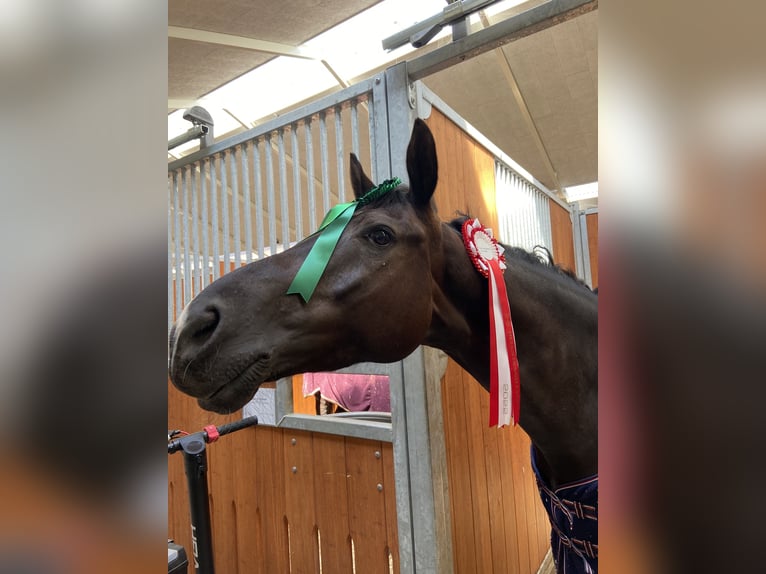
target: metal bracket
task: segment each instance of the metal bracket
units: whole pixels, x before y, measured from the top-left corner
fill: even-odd
[[[214,121],[209,112],[201,106],[193,106],[185,111],[182,118],[190,122],[194,125],[188,131],[174,138],[168,142],[168,151],[194,139],[200,139],[200,150],[212,145],[214,138],[214,132],[213,134]]]

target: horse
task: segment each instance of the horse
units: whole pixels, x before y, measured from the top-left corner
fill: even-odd
[[[262,383],[304,372],[332,371],[363,361],[389,363],[403,359],[422,344],[442,349],[488,390],[490,385],[490,336],[487,280],[476,270],[466,250],[460,228],[464,216],[448,223],[439,220],[432,197],[439,177],[435,142],[426,122],[416,118],[405,157],[409,182],[358,207],[348,222],[309,301],[286,291],[317,239],[316,233],[281,253],[233,270],[206,287],[183,311],[169,333],[169,373],[173,385],[197,399],[201,408],[219,413],[232,413],[249,401]],[[532,462],[540,493],[552,523],[553,556],[559,573],[597,571],[597,296],[571,274],[519,248],[506,248],[505,280],[515,333],[521,389],[519,424],[530,437]],[[375,187],[354,154],[350,156],[350,181],[357,201]],[[570,500],[568,495],[585,490],[587,501]]]

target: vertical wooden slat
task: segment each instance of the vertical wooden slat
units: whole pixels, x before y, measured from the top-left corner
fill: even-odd
[[[255,486],[261,475],[269,470],[260,466],[260,459],[258,455],[256,438],[259,430],[254,428],[245,430],[231,435],[233,446],[233,473],[235,489],[235,495],[237,555],[238,561],[236,572],[242,573],[249,572],[260,572],[261,558],[264,554],[263,539],[260,532],[257,491]]]
[[[313,445],[312,433],[290,430],[283,433],[284,464],[282,476],[285,484],[285,510],[289,527],[289,542],[291,571],[297,574],[319,572],[319,558],[316,531],[315,508],[313,502],[315,497],[313,457],[312,453]]]
[[[258,506],[258,513],[261,526],[260,530],[262,554],[259,565],[262,573],[279,572],[289,572],[289,561],[285,509],[284,455],[283,450],[283,430],[267,427],[258,427],[256,435],[256,452],[259,458],[258,465],[259,474],[255,484]]]
[[[349,522],[351,535],[354,544],[356,571],[372,574],[388,574],[389,568],[386,547],[386,535],[384,492],[377,487],[384,483],[382,460],[374,455],[382,450],[379,442],[361,440],[348,437],[346,441],[347,488],[349,505]]]
[[[352,562],[348,512],[346,464],[345,437],[330,435],[324,435],[317,433],[314,437],[313,445],[314,489],[316,493],[314,500],[317,526],[321,536],[321,560],[322,572],[345,574],[352,574]]]
[[[491,549],[491,533],[489,521],[489,503],[487,490],[486,457],[481,426],[487,422],[479,423],[474,415],[467,426],[468,450],[467,455],[472,493],[472,510],[474,517],[474,536],[476,548],[476,571],[489,573],[493,572]],[[487,393],[477,386],[467,373],[463,373],[463,381],[465,396],[465,410],[473,414],[481,412],[481,398],[479,393]]]
[[[500,455],[499,444],[504,439],[503,430],[491,428],[487,425],[481,425],[486,454],[485,462],[487,477],[487,491],[489,506],[489,524],[491,535],[491,543],[493,571],[497,573],[508,573],[514,570],[508,565],[512,561],[512,556],[509,557],[506,546],[507,536],[504,517],[506,512],[502,484],[502,472],[501,468],[504,462]],[[484,393],[482,408],[482,415],[489,410],[487,393]]]
[[[574,248],[572,225],[569,213],[563,208],[553,201],[549,201],[551,221],[553,248],[553,255],[556,262],[560,265],[571,270],[576,270]]]

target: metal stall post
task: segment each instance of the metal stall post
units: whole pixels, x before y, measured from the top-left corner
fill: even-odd
[[[592,288],[593,287],[588,236],[587,219],[587,215],[597,212],[597,209],[579,210],[576,204],[570,204],[570,208],[572,223],[576,268],[576,274]]]
[[[441,408],[428,409],[428,401],[440,402],[440,397],[427,387],[424,351],[422,346],[402,361],[403,376],[401,384],[391,384],[393,438],[400,560],[402,573],[449,573],[453,571],[448,501],[445,507],[436,503],[444,498],[437,488],[446,487],[446,476],[435,477],[433,460],[445,459],[444,442],[431,434],[444,432],[441,422]],[[394,175],[407,182],[406,151],[415,117],[416,98],[407,74],[406,63],[401,63],[385,71],[385,83],[388,135],[387,141],[376,136],[376,148],[387,143],[388,149],[380,152],[379,157],[389,153],[390,171],[387,175],[381,165],[377,175],[378,181]]]

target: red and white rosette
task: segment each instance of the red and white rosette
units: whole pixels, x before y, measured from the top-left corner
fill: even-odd
[[[512,423],[517,424],[519,419],[520,399],[519,369],[509,303],[503,273],[506,268],[505,259],[503,255],[504,249],[494,238],[491,230],[481,225],[478,219],[469,219],[463,224],[462,231],[464,243],[469,256],[480,273],[489,280],[489,307],[491,356],[490,373],[490,426],[501,428]]]

